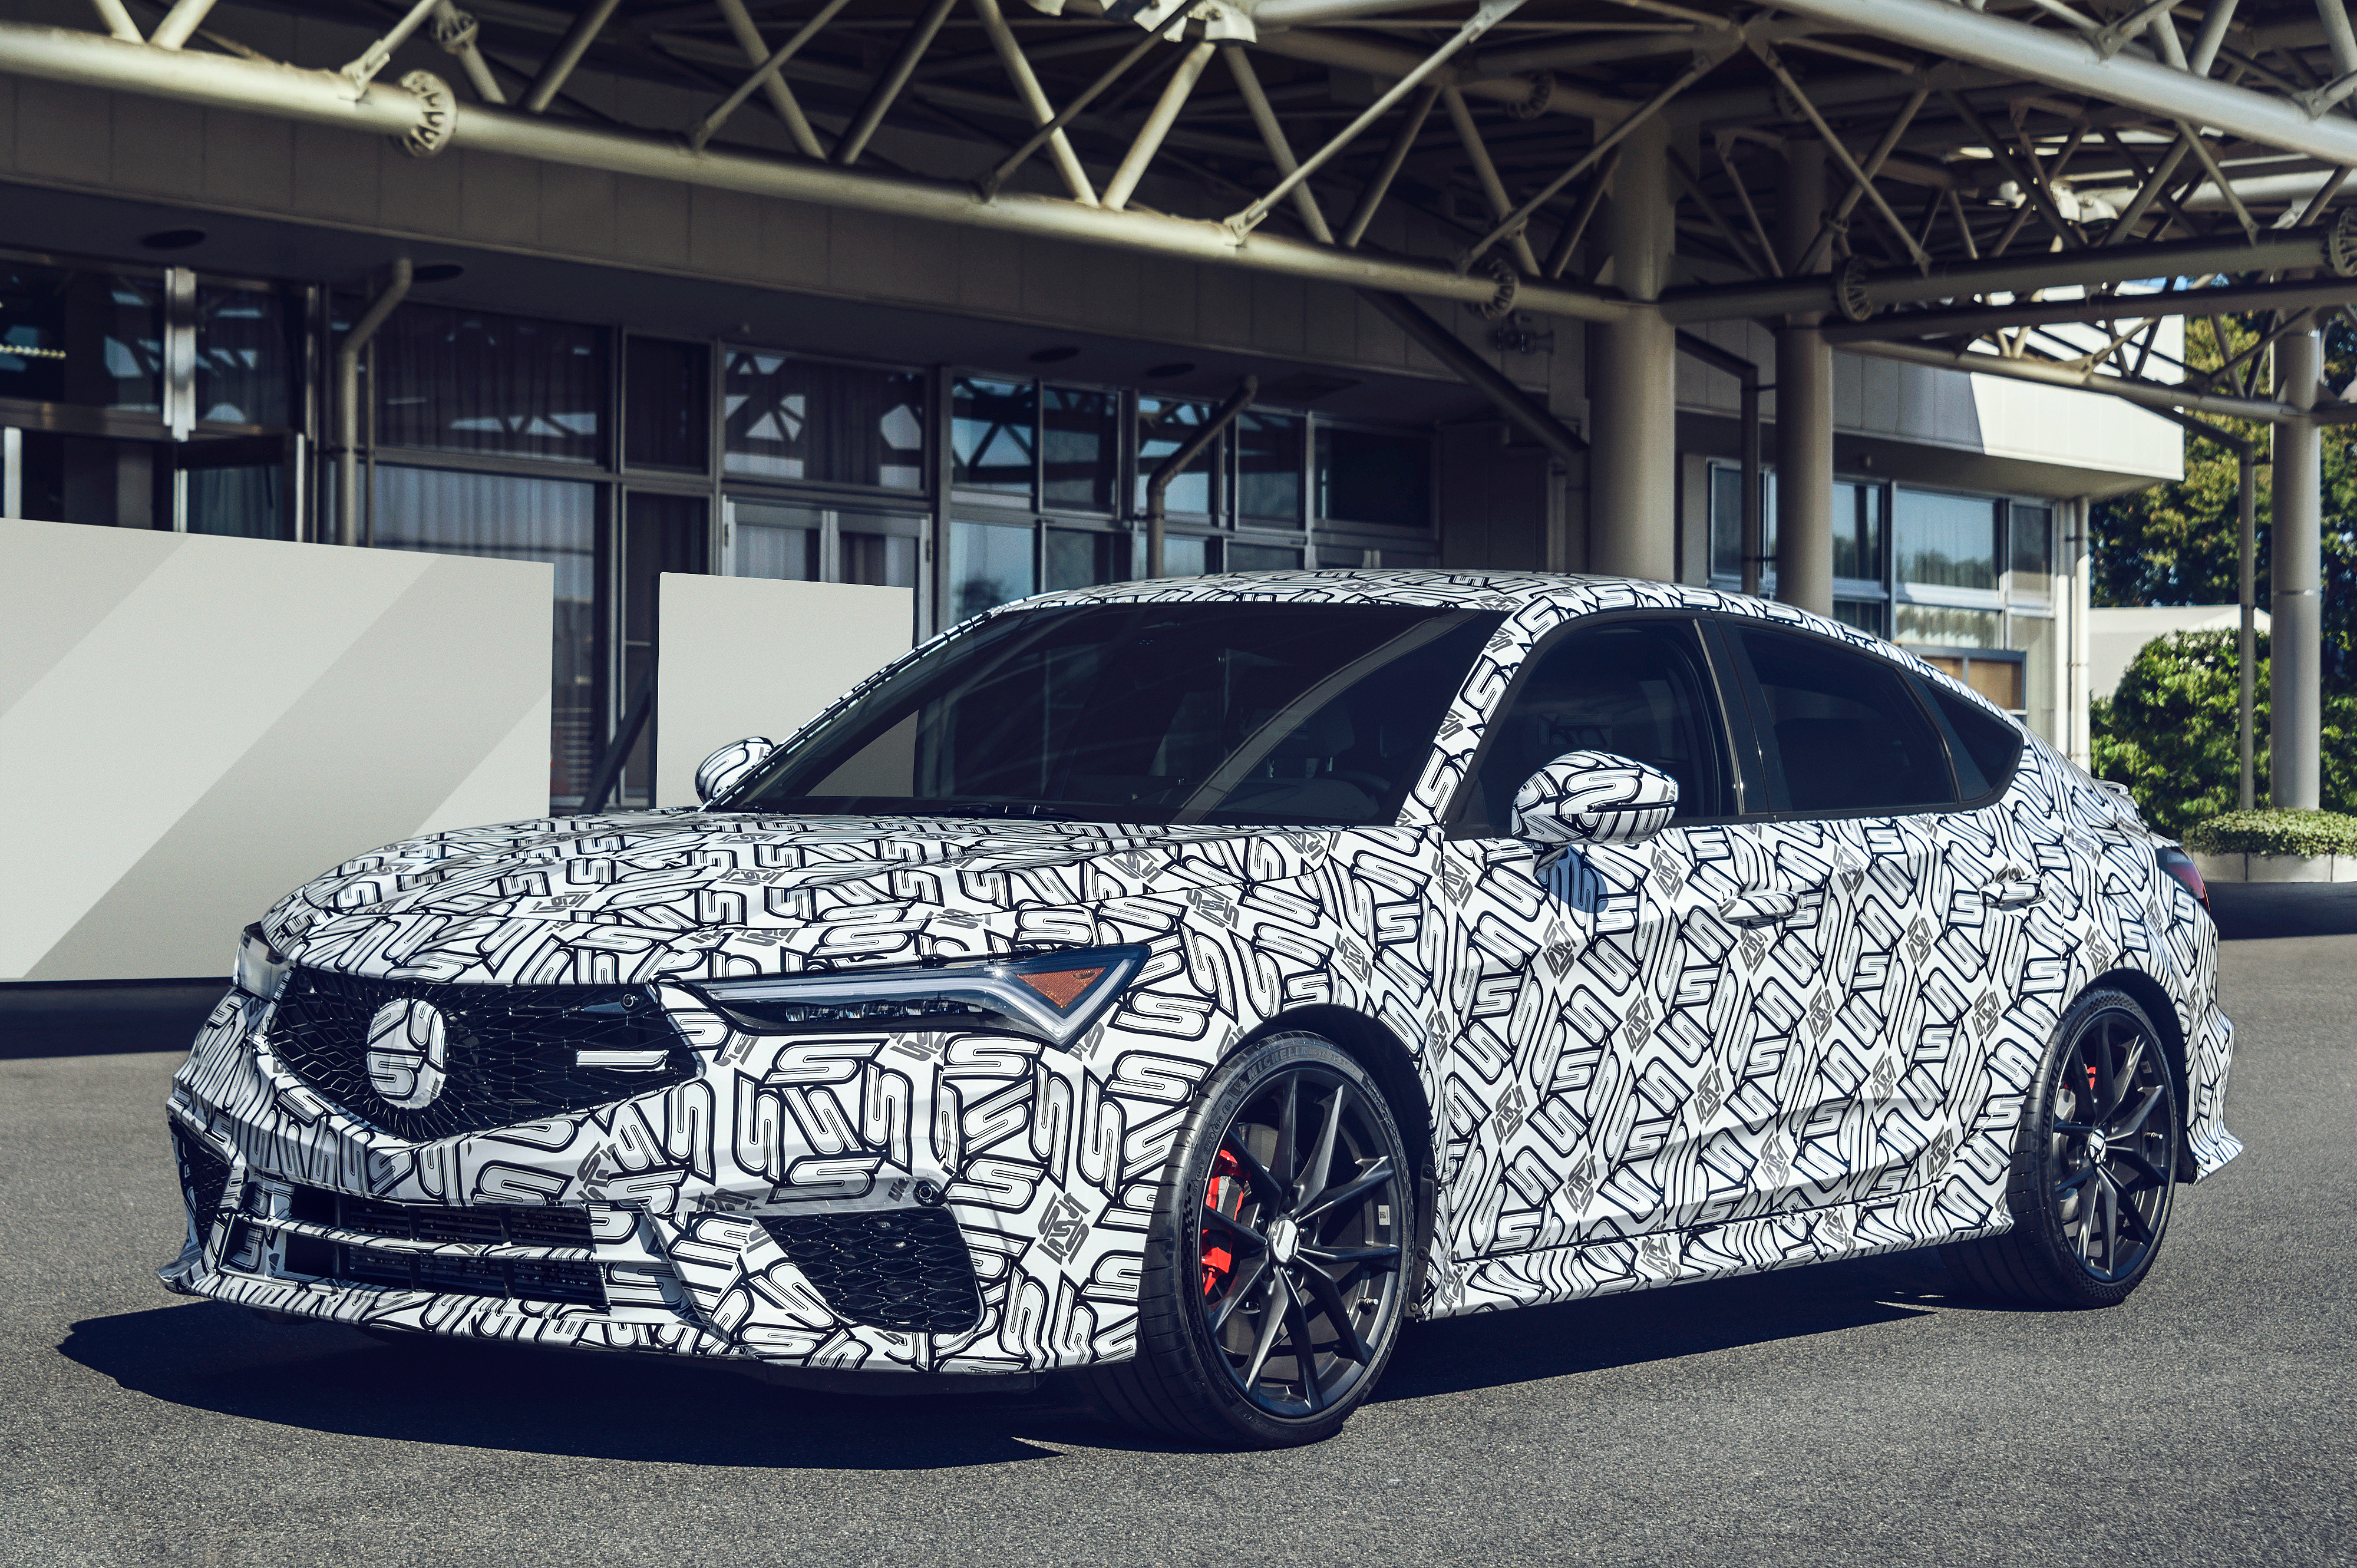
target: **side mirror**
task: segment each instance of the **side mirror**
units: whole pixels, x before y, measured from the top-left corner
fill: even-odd
[[[694,783],[700,801],[708,806],[762,764],[777,750],[777,743],[764,736],[753,736],[725,746],[708,756],[698,767]]]
[[[1678,798],[1678,784],[1666,774],[1624,756],[1593,751],[1574,751],[1555,758],[1522,786],[1513,799],[1512,830],[1516,838],[1548,844],[1622,843],[1640,842],[1661,831],[1671,821]]]

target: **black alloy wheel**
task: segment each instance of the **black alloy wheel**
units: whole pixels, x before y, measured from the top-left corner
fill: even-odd
[[[1183,1138],[1147,1249],[1136,1360],[1106,1369],[1097,1381],[1111,1412],[1137,1425],[1197,1441],[1273,1448],[1329,1436],[1367,1395],[1389,1360],[1405,1315],[1414,1186],[1401,1136],[1383,1097],[1356,1063],[1321,1037],[1292,1033],[1251,1046],[1214,1075]]]
[[[2182,1132],[2174,1072],[2158,1028],[2132,997],[2108,987],[2083,995],[2060,1026],[2026,1107],[2007,1196],[2015,1228],[2004,1235],[1942,1249],[1948,1263],[1982,1294],[2059,1308],[2101,1306],[2123,1301],[2149,1270],[2165,1234],[2179,1164]]]

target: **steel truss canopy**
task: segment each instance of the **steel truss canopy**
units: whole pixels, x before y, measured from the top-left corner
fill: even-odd
[[[2306,414],[2251,396],[2252,348],[2226,355],[2222,316],[2264,312],[2263,341],[2357,302],[2357,35],[2341,0],[304,0],[303,10],[365,27],[376,40],[350,61],[264,59],[207,0],[178,0],[151,26],[117,0],[91,0],[87,29],[0,24],[0,71],[382,134],[420,157],[454,146],[1333,283],[1503,317],[1517,311],[1597,322],[1825,321],[1828,338],[1861,350],[2115,392],[2155,406],[2275,418]],[[565,91],[583,68],[668,83],[701,106],[678,124],[626,124]],[[1670,205],[1676,252],[1666,286],[1612,276],[1610,232],[1640,201]],[[1824,156],[1830,178],[1816,210],[1786,210],[1788,153]],[[2223,369],[2192,370],[2161,328],[2178,317],[2220,333]]]

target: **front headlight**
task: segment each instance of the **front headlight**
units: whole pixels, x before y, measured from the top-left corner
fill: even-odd
[[[284,988],[294,961],[274,949],[258,922],[244,929],[237,947],[231,978],[236,988],[263,1001],[275,1000]]]
[[[886,969],[688,983],[688,988],[739,1028],[757,1033],[887,1030],[993,1029],[1026,1035],[1064,1048],[1086,1031],[1131,983],[1149,955],[1141,945],[1064,950],[1049,955],[903,969]]]

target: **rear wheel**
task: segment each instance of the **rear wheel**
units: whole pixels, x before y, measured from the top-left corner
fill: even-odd
[[[1110,1414],[1141,1427],[1193,1441],[1264,1448],[1305,1444],[1330,1435],[1368,1395],[1391,1357],[1405,1316],[1407,1249],[1414,1232],[1406,1155],[1389,1108],[1364,1071],[1328,1041],[1308,1034],[1286,1034],[1254,1044],[1213,1075],[1181,1140],[1147,1245],[1135,1359],[1098,1370],[1092,1381]]]
[[[1943,1260],[1981,1295],[2042,1306],[2070,1308],[2112,1305],[2126,1298],[2149,1271],[2166,1231],[2182,1137],[2175,1085],[2159,1033],[2139,1004],[2125,993],[2105,987],[2083,995],[2061,1023],[2027,1103],[2007,1196],[2015,1226],[2004,1235],[1943,1247]]]

